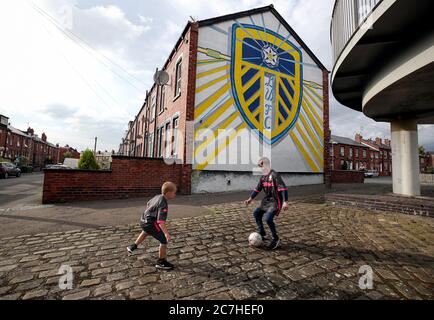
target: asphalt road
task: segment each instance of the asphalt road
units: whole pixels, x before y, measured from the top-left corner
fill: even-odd
[[[7,179],[0,179],[0,208],[15,208],[27,206],[37,206],[41,204],[42,195],[43,175],[42,173],[37,173],[33,174],[23,174],[20,178],[10,177]]]

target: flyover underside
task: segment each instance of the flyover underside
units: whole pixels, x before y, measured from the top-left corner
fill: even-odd
[[[416,119],[419,124],[434,124],[434,62],[427,66],[411,74],[388,87],[375,96],[364,106],[363,111],[365,115],[377,121],[391,122],[389,121],[411,118]]]
[[[433,70],[432,63],[406,75],[400,80],[393,83],[377,96],[372,97],[363,108],[363,101],[366,89],[386,68],[397,63],[403,54],[432,33],[432,8],[434,4],[432,0],[418,0],[417,2],[408,0],[399,0],[376,21],[372,29],[368,30],[357,44],[351,49],[349,53],[336,68],[332,84],[333,93],[339,102],[357,111],[362,111],[368,116],[378,121],[385,121],[389,122],[396,119],[406,118],[410,112],[413,118],[417,119],[418,123],[434,123]]]

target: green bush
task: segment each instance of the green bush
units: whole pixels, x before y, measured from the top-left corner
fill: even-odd
[[[92,170],[100,170],[100,167],[96,160],[95,156],[91,150],[88,149],[83,152],[79,161],[78,166],[79,169]]]
[[[26,157],[20,157],[18,164],[19,167],[26,167],[28,164],[28,158]]]
[[[63,156],[65,158],[63,159],[72,158],[72,153],[68,151],[69,152],[65,152]]]
[[[6,159],[2,157],[0,157],[0,162],[12,162],[8,159]]]

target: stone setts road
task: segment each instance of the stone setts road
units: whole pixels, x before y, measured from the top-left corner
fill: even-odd
[[[167,224],[173,238],[169,248],[169,260],[178,267],[173,271],[157,271],[154,266],[158,248],[157,242],[149,238],[131,257],[126,254],[126,246],[134,240],[140,231],[138,226],[121,226],[22,236],[0,239],[0,299],[235,299],[239,300],[250,299],[434,299],[434,219],[389,213],[376,213],[350,208],[330,206],[310,201],[291,202],[290,210],[281,214],[276,223],[283,242],[281,249],[276,251],[248,248],[247,236],[256,229],[252,215],[253,207],[247,208],[238,202],[207,206],[214,214],[173,220]],[[361,266],[369,266],[373,272],[373,289],[362,290],[359,286],[359,280],[365,273],[359,273]],[[63,266],[70,266],[73,272],[72,289],[60,289],[58,280],[66,278],[58,270]]]

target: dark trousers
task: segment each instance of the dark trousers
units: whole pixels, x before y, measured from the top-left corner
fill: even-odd
[[[275,208],[271,208],[266,210],[260,209],[262,208],[257,208],[253,213],[256,223],[258,227],[259,232],[263,237],[266,234],[264,229],[263,218],[265,214],[265,220],[270,229],[272,236],[274,240],[278,240],[279,238],[277,234],[276,227],[274,222],[274,218],[276,215],[277,211]]]

